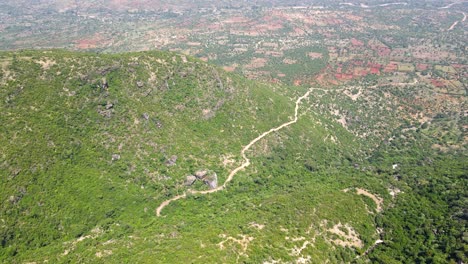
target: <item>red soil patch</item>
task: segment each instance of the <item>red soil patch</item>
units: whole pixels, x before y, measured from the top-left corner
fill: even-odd
[[[382,67],[382,65],[381,64],[368,62],[367,66],[370,68],[370,74],[380,74],[380,70]]]
[[[436,87],[441,88],[439,87],[444,87],[445,85],[445,83],[443,81],[435,79],[431,79],[432,86],[433,85]]]
[[[385,57],[391,54],[391,49],[384,45],[385,44],[379,43],[371,43],[371,41],[369,41],[369,44],[370,48],[376,52],[377,52],[377,55],[381,57]]]
[[[364,43],[363,42],[358,40],[354,38],[351,39],[351,44],[354,46],[360,46],[358,47],[364,46]]]
[[[385,66],[384,72],[392,72],[397,71],[398,67],[398,64],[393,62],[391,62]]]
[[[268,60],[265,58],[253,58],[249,64],[244,67],[251,69],[254,68],[261,68],[265,66]]]
[[[361,68],[363,67],[356,67],[358,68],[354,68],[353,71],[353,75],[356,76],[366,76],[368,74],[368,70],[366,69]]]
[[[425,64],[417,64],[416,68],[417,68],[418,71],[423,71],[428,69],[429,65]]]
[[[293,35],[296,36],[300,36],[308,34],[301,28],[297,28],[297,27],[293,29],[293,33],[294,31]]]
[[[369,67],[374,68],[381,69],[383,65],[382,65],[378,63],[372,63],[370,62],[366,65]]]
[[[97,41],[89,40],[78,40],[76,44],[76,47],[79,49],[86,49],[95,48],[97,45]]]
[[[228,72],[232,72],[235,71],[236,67],[234,66],[223,66],[223,69]]]
[[[337,73],[334,75],[336,79],[341,80],[349,80],[353,79],[353,75],[351,74],[341,74]]]
[[[95,34],[89,37],[90,38],[76,40],[74,41],[75,45],[76,48],[81,49],[90,49],[104,46],[108,44],[110,40],[105,38],[104,36],[98,33],[95,33]]]

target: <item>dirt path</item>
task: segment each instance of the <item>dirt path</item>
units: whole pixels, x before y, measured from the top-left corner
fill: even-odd
[[[454,29],[454,28],[459,22],[460,21],[455,21],[450,27],[448,30],[450,31]]]
[[[257,142],[266,136],[273,132],[275,132],[297,122],[298,116],[299,106],[302,100],[308,97],[310,93],[314,90],[325,90],[320,88],[310,88],[306,93],[297,99],[295,103],[295,107],[294,118],[290,121],[283,124],[277,127],[271,129],[265,132],[254,139],[247,145],[241,150],[241,155],[244,161],[241,165],[230,172],[228,176],[223,185],[213,189],[203,191],[199,191],[189,190],[188,192],[191,194],[205,194],[217,192],[225,189],[228,183],[231,182],[235,175],[241,170],[249,166],[250,164],[250,160],[245,153]],[[161,216],[161,211],[168,205],[172,202],[186,197],[186,193],[178,195],[162,202],[156,210],[156,214],[158,217]]]
[[[408,3],[406,2],[399,2],[387,3],[383,4],[375,5],[370,6],[362,3],[358,5],[353,3],[345,2],[347,3],[340,3],[340,5],[346,5],[356,7],[366,8],[383,7],[394,5],[408,5]]]
[[[453,30],[457,24],[461,22],[465,22],[467,17],[465,13],[464,12],[460,12],[462,15],[463,13],[463,20],[462,18],[459,22],[458,20],[453,23],[448,30],[449,31]]]
[[[443,7],[438,8],[440,9],[447,9],[453,6],[454,5],[465,3],[468,3],[468,1],[460,1],[462,2],[457,2],[449,4]]]

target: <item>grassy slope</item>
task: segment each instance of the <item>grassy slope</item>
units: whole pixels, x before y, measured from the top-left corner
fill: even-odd
[[[162,200],[184,190],[183,181],[185,176],[197,169],[206,168],[216,171],[222,181],[229,170],[238,165],[240,148],[260,133],[289,119],[293,111],[293,93],[278,87],[260,85],[223,72],[199,61],[170,53],[132,53],[117,55],[99,55],[57,51],[35,52],[26,51],[14,53],[2,53],[2,91],[1,163],[2,259],[39,260],[49,258],[61,261],[96,258],[95,252],[104,241],[115,240],[112,257],[116,260],[129,257],[140,259],[191,259],[191,254],[175,254],[169,249],[176,245],[190,251],[194,250],[193,244],[203,240],[216,254],[205,254],[206,260],[215,260],[220,254],[228,261],[237,256],[220,250],[217,245],[221,233],[236,233],[241,225],[247,226],[252,220],[268,222],[278,213],[269,210],[256,212],[247,206],[265,200],[275,204],[279,198],[286,207],[293,194],[281,187],[284,182],[298,182],[281,176],[276,188],[267,178],[273,173],[280,175],[284,168],[270,169],[280,163],[268,159],[259,165],[240,174],[228,191],[203,197],[190,197],[168,207],[164,212],[165,218],[155,218],[154,209]],[[308,123],[299,122],[296,128],[287,129],[285,142],[294,137],[295,129],[303,130],[309,137],[320,136],[320,129],[309,127]],[[267,258],[262,240],[258,237],[254,245],[258,245],[260,252],[258,258]],[[181,232],[172,239],[154,239],[155,235]],[[177,156],[176,166],[169,166],[165,163],[173,155]],[[278,230],[271,229],[264,234],[265,238],[278,235]],[[131,241],[135,237],[153,238],[151,242]],[[258,156],[255,162],[261,163],[271,151]],[[305,170],[302,165],[294,175],[297,179]],[[222,165],[225,157],[234,160],[233,164]],[[268,188],[259,191],[259,182],[264,182]],[[134,249],[124,249],[125,243],[133,243]],[[147,248],[159,248],[157,256]],[[208,220],[212,222],[209,233],[205,225]],[[301,207],[304,211],[311,205],[306,202]],[[201,184],[194,187],[200,189],[207,188]],[[79,236],[85,240],[73,243]],[[292,146],[302,145],[299,139]],[[253,213],[241,214],[245,209]],[[121,158],[112,160],[114,154]],[[281,138],[279,133],[273,138]]]
[[[380,219],[379,226],[392,217],[401,217],[402,211],[398,205],[385,217],[366,210],[375,211],[375,205],[369,198],[341,191],[350,187],[362,187],[385,198],[385,205],[393,203],[386,189],[392,185],[402,188],[410,195],[415,185],[391,181],[392,171],[385,172],[395,160],[386,149],[377,149],[378,164],[368,163],[357,153],[365,153],[366,144],[315,108],[322,103],[329,103],[323,91],[316,90],[301,107],[301,116],[297,123],[258,142],[249,153],[252,158],[252,165],[238,174],[225,191],[204,196],[194,195],[165,207],[162,218],[156,218],[154,210],[161,201],[187,190],[183,183],[186,175],[202,168],[215,170],[221,183],[229,171],[240,164],[240,149],[262,132],[285,122],[291,118],[295,99],[304,92],[303,88],[274,87],[260,84],[229,74],[195,59],[172,53],[154,52],[103,55],[57,51],[26,51],[14,53],[0,53],[1,79],[0,175],[2,191],[0,195],[0,262],[42,261],[63,262],[96,262],[199,263],[244,261],[257,263],[269,260],[295,261],[309,256],[313,263],[350,261],[376,241],[375,220]],[[328,241],[337,237],[325,230],[339,223],[352,225],[365,245],[362,249],[336,246]],[[232,239],[220,246],[229,237],[249,240],[246,249]],[[396,258],[393,252],[375,254],[374,259]],[[169,167],[167,162],[174,154],[178,157],[175,165]],[[306,241],[312,243],[296,255],[293,250],[304,246]],[[419,199],[422,195],[403,196],[403,199]],[[399,239],[388,232],[386,240]],[[410,168],[420,160],[416,160],[404,165]],[[192,188],[205,189],[205,185],[197,184]],[[254,227],[252,223],[264,225],[262,229]]]

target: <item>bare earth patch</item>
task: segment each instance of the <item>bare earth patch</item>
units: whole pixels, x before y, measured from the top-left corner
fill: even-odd
[[[230,66],[223,66],[223,69],[228,72],[234,72],[238,66],[238,64],[233,64]]]
[[[264,229],[265,225],[256,223],[257,222],[252,222],[248,224],[250,225],[249,226],[253,228],[255,228],[259,230],[260,230]]]
[[[392,200],[393,199],[400,193],[401,193],[401,190],[397,188],[389,188],[388,190],[390,195],[392,196]]]
[[[345,247],[349,247],[362,248],[364,244],[363,243],[358,234],[348,223],[344,225],[340,223],[338,223],[331,228],[327,230],[328,232],[338,236],[338,238],[334,239],[329,239],[328,241],[340,246]]]
[[[103,250],[105,251],[98,252],[94,255],[96,255],[96,257],[100,258],[112,255],[113,251],[112,253],[112,250]]]
[[[268,60],[265,58],[253,58],[249,64],[245,66],[245,68],[250,69],[261,68],[265,66]]]
[[[308,241],[304,241],[301,247],[295,246],[291,249],[290,256],[300,256],[303,250],[306,249],[308,245],[313,245],[312,243]]]
[[[250,243],[254,238],[250,236],[246,235],[242,235],[240,234],[237,236],[241,239],[237,239],[233,237],[228,236],[224,234],[221,234],[220,237],[225,239],[222,242],[218,243],[219,248],[222,250],[226,249],[225,243],[231,242],[230,244],[234,243],[239,245],[240,246],[240,250],[238,251],[239,255],[245,256],[248,257],[246,253],[247,250]]]
[[[90,235],[82,236],[73,241],[63,243],[65,244],[69,244],[70,245],[62,254],[62,256],[66,256],[67,255],[76,248],[76,246],[78,243],[83,241],[87,239],[94,239],[100,236],[103,232],[100,228],[95,228],[92,230]]]
[[[339,110],[334,110],[333,114],[340,117],[340,118],[336,120],[339,123],[345,128],[347,129],[347,125],[346,116],[342,114],[341,114]]]
[[[355,190],[358,195],[363,195],[368,197],[372,199],[375,203],[377,208],[377,212],[381,212],[382,211],[383,199],[380,197],[376,195],[371,193],[368,191],[364,189],[358,188],[353,189]],[[343,192],[347,192],[351,189],[344,189]]]
[[[53,60],[48,58],[43,59],[45,60],[35,61],[35,62],[41,65],[41,66],[43,70],[47,70],[51,68],[50,67],[56,64],[56,61]]]
[[[236,160],[233,157],[233,155],[222,155],[221,158],[223,166],[224,167],[231,166],[229,165],[235,164]]]
[[[346,95],[352,99],[354,101],[355,101],[359,98],[362,93],[361,89],[359,89],[358,93],[354,94],[349,91],[350,90],[345,90],[343,91],[345,95]]]

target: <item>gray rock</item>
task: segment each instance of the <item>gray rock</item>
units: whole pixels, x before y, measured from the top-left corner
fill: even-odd
[[[213,172],[203,178],[203,182],[208,185],[210,189],[214,189],[217,188],[218,184],[218,178],[216,173],[214,172]]]
[[[108,102],[105,107],[106,109],[107,110],[108,110],[112,108],[113,108],[114,105],[112,103]]]
[[[144,86],[144,85],[143,81],[138,81],[135,83],[138,85],[136,86],[140,88]]]
[[[109,86],[106,78],[104,78],[106,77],[102,78],[101,83],[101,87],[104,89],[108,89]]]
[[[202,179],[207,175],[208,171],[206,170],[198,170],[200,171],[196,171],[194,175],[199,179]]]
[[[146,120],[149,120],[149,114],[147,113],[143,113],[142,117]]]
[[[9,196],[9,197],[8,201],[13,204],[17,204],[23,197],[23,195],[19,194],[21,195]]]
[[[122,157],[118,154],[113,154],[112,157],[112,161],[115,161],[120,159]]]
[[[188,175],[187,177],[186,175],[186,179],[185,184],[186,186],[190,186],[193,185],[193,184],[197,179],[198,178],[192,175]]]

